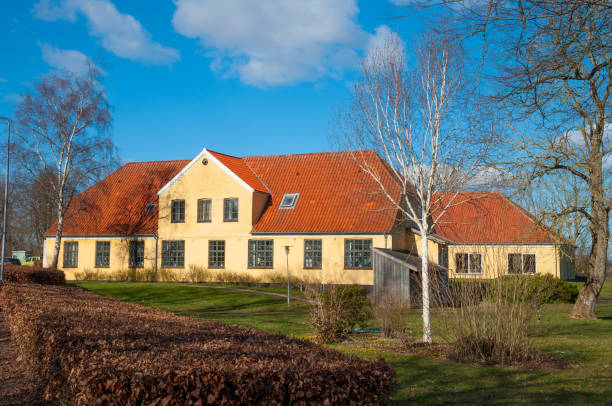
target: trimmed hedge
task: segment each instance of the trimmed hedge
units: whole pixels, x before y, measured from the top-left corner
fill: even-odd
[[[0,292],[0,302],[15,342],[19,345],[20,354],[30,371],[44,382],[46,399],[79,405],[151,404],[156,405],[196,405],[211,404],[234,405],[300,405],[323,404],[329,405],[378,404],[389,402],[393,384],[394,370],[385,362],[368,360],[326,349],[309,342],[213,322],[178,316],[156,309],[121,302],[76,288],[35,285],[6,284]]]
[[[65,275],[63,271],[47,269],[40,267],[22,266],[10,264],[5,264],[5,270],[4,281],[16,283],[33,283],[49,285],[65,285]]]
[[[579,289],[577,285],[560,279],[548,274],[538,274],[534,275],[502,275],[500,280],[494,279],[487,280],[469,279],[455,279],[449,280],[450,290],[451,294],[456,298],[460,296],[460,292],[465,291],[469,291],[481,296],[478,301],[484,299],[487,295],[492,294],[494,289],[499,288],[512,291],[512,286],[518,282],[520,278],[526,278],[527,283],[521,288],[528,294],[535,291],[539,297],[536,299],[541,303],[574,303],[579,293]],[[471,288],[467,288],[461,284],[471,284]],[[455,302],[460,303],[459,298]]]

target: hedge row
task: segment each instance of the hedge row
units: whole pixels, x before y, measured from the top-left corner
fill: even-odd
[[[5,264],[5,272],[4,279],[6,282],[23,283],[33,283],[51,285],[65,285],[65,275],[63,271],[47,269],[40,267],[22,266],[9,264]]]
[[[63,403],[82,405],[148,404],[157,405],[197,405],[210,404],[233,405],[261,404],[270,405],[323,405],[378,404],[390,402],[394,371],[383,360],[373,361],[322,348],[312,343],[277,335],[179,316],[159,310],[121,302],[75,288],[35,285],[6,284],[0,292],[0,301],[14,339],[29,370],[43,381],[47,400],[55,399]]]

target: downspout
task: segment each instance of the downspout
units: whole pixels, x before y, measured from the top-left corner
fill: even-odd
[[[558,272],[558,257],[557,253],[560,246],[561,245],[555,245],[555,251],[554,249],[555,255],[555,277],[559,277]]]
[[[158,236],[157,231],[154,235],[155,243],[155,260],[154,267],[155,281],[157,281],[158,267]]]

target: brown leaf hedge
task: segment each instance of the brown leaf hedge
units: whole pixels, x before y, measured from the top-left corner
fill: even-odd
[[[64,271],[47,269],[35,266],[25,266],[6,264],[5,267],[4,282],[22,283],[20,284],[28,283],[32,283],[52,285],[65,285],[65,276]]]
[[[160,310],[118,301],[76,288],[40,285],[5,284],[0,291],[0,305],[4,311],[12,336],[29,371],[44,382],[46,400],[57,400],[64,404],[87,405],[290,405],[371,405],[388,403],[393,386],[394,370],[382,360],[372,361],[330,350],[308,342],[277,335],[174,315]]]

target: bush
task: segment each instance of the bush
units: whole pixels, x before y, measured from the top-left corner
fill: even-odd
[[[6,282],[21,283],[33,283],[51,285],[65,285],[65,275],[63,271],[39,268],[35,267],[13,265],[5,264],[5,272],[4,279]]]
[[[324,292],[320,286],[306,288],[305,296],[310,304],[309,314],[310,318],[310,324],[315,331],[318,341],[324,343],[332,343],[347,336],[356,325],[364,323],[372,318],[372,305],[367,296],[367,290],[359,285],[345,287],[331,285]]]
[[[340,293],[343,299],[345,308],[345,317],[349,330],[352,330],[357,325],[364,326],[362,325],[373,318],[373,309],[372,304],[368,297],[368,291],[365,287],[358,285],[352,285],[340,288]]]
[[[377,302],[374,307],[374,313],[381,329],[384,337],[398,339],[402,344],[407,345],[412,342],[409,326],[409,318],[411,310],[409,301],[396,294],[388,293],[383,293]]]
[[[121,302],[76,288],[7,284],[0,292],[0,303],[21,357],[30,372],[43,382],[46,400],[58,400],[64,404],[87,405],[136,404],[179,405],[212,404],[236,405],[241,404],[293,404],[297,405],[318,404],[340,405],[351,404],[378,404],[390,401],[394,372],[386,362],[368,360],[322,348],[316,344],[272,334],[179,316],[159,310]]]

